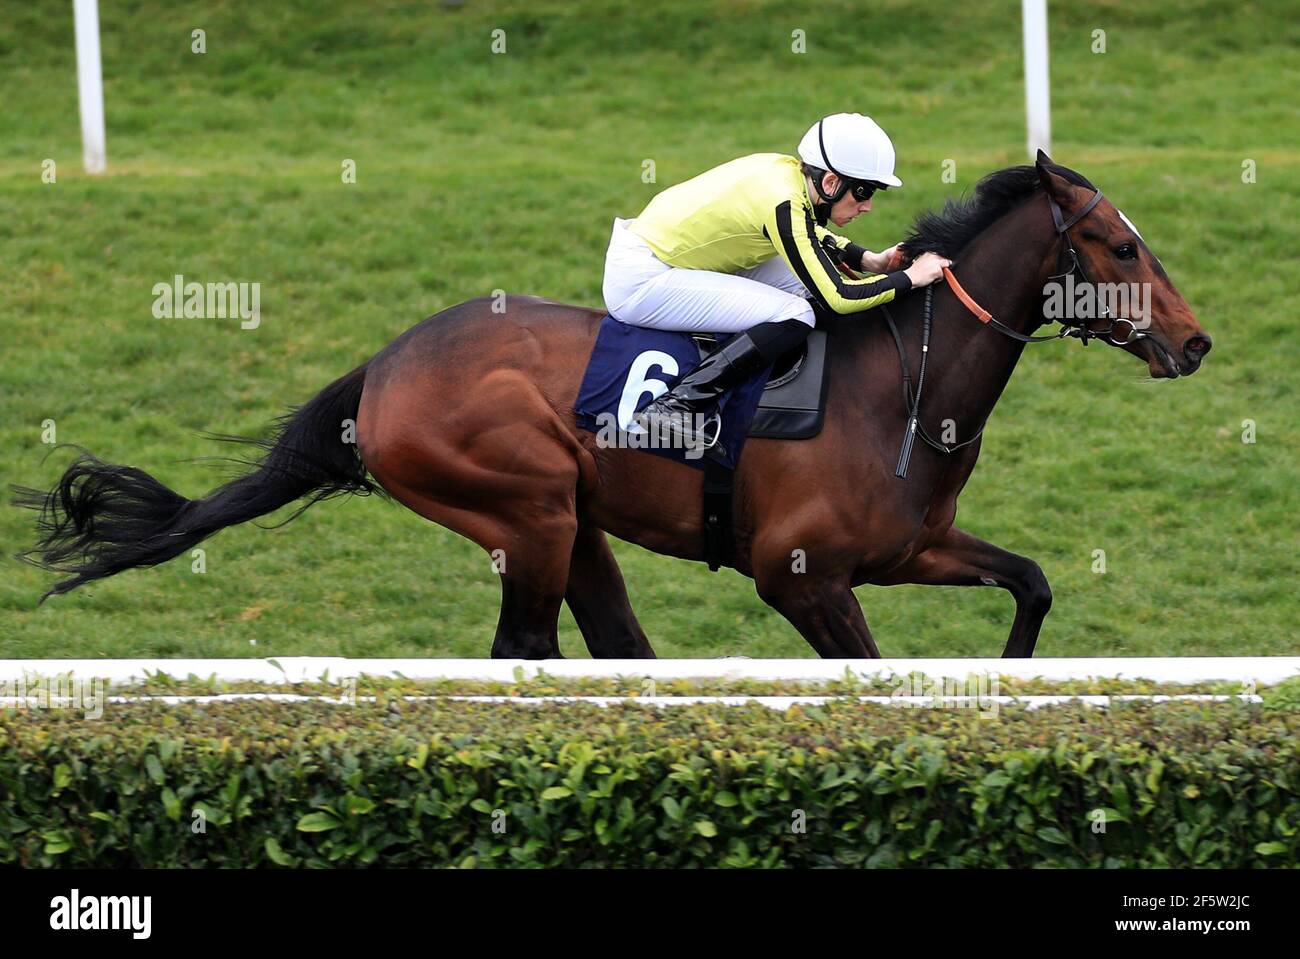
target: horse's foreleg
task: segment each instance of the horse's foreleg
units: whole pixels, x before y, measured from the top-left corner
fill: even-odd
[[[774,575],[756,576],[756,585],[762,599],[786,617],[822,658],[881,658],[858,601],[846,578],[823,579],[785,571]]]
[[[656,658],[654,653],[632,610],[621,572],[603,531],[593,524],[580,521],[572,552],[565,598],[593,658]]]
[[[877,582],[881,585],[913,584],[963,586],[996,586],[1009,590],[1016,601],[1016,612],[1003,657],[1031,657],[1033,653],[1042,622],[1051,607],[1052,597],[1050,587],[1039,565],[1031,559],[1007,551],[954,527],[941,539]]]

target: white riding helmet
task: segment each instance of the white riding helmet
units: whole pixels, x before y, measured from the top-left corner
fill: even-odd
[[[872,118],[856,113],[840,113],[825,117],[810,128],[799,143],[798,152],[800,159],[812,166],[835,173],[843,179],[868,180],[899,188],[903,184],[894,174],[895,152],[892,142],[883,129]]]

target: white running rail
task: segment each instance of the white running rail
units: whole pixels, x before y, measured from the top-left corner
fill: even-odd
[[[191,675],[225,681],[256,681],[279,684],[320,681],[325,676],[331,682],[364,676],[501,681],[529,680],[543,674],[553,677],[681,679],[840,680],[850,677],[900,677],[919,671],[929,677],[964,679],[973,674],[1009,678],[1057,680],[1130,679],[1183,683],[1224,681],[1270,685],[1300,674],[1300,657],[1041,658],[1029,659],[897,659],[863,660],[774,659],[555,660],[537,661],[461,659],[352,659],[340,657],[278,657],[269,659],[131,659],[0,660],[0,683],[16,682],[36,676],[102,677],[116,683],[142,679],[159,672],[180,679]]]

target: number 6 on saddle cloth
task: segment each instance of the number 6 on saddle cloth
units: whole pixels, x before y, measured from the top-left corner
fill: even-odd
[[[628,431],[633,416],[689,372],[719,344],[712,337],[630,326],[607,315],[603,320],[574,406],[578,425],[593,432],[603,441],[668,457],[704,470],[703,527],[706,563],[713,572],[730,561],[733,516],[732,477],[747,437],[801,440],[816,436],[822,429],[827,392],[827,331],[815,328],[802,345],[724,395],[719,410],[721,421],[719,441],[706,457],[698,450],[652,444]]]
[[[696,367],[720,342],[712,336],[633,327],[606,315],[602,322],[575,405],[578,425],[609,439],[617,432],[618,445],[643,450],[703,468],[705,459],[699,450],[655,446],[634,440],[628,431],[633,416]],[[736,467],[746,438],[806,439],[818,435],[823,425],[826,394],[826,331],[817,328],[800,347],[728,392],[720,403],[721,435],[712,458],[730,470]]]

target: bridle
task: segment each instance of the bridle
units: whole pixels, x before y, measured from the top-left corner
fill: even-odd
[[[1085,270],[1069,235],[1069,228],[1084,218],[1102,199],[1102,192],[1098,189],[1083,207],[1066,221],[1060,207],[1053,196],[1047,195],[1056,230],[1063,239],[1063,246],[1058,262],[1058,274],[1049,275],[1048,279],[1064,279],[1075,272],[1087,286],[1093,283]],[[1136,324],[1129,318],[1116,318],[1112,316],[1109,307],[1103,302],[1101,319],[1110,321],[1110,325],[1104,330],[1092,330],[1086,321],[1068,324],[1062,319],[1063,329],[1059,336],[1077,336],[1085,347],[1091,338],[1105,338],[1110,345],[1123,346],[1147,338],[1148,334],[1139,330]],[[1114,335],[1118,323],[1128,324],[1129,334],[1125,340],[1117,340]],[[1067,254],[1071,263],[1068,269],[1061,268]],[[1053,339],[1058,337],[1053,336],[1039,339]],[[1006,331],[1014,335],[1015,331]]]
[[[1113,318],[1108,306],[1101,302],[1102,316],[1095,318],[1060,320],[1063,328],[1053,335],[1036,336],[1019,333],[996,319],[964,290],[949,267],[943,267],[943,276],[951,290],[964,307],[979,320],[1001,334],[1024,343],[1035,343],[1077,337],[1085,347],[1092,338],[1105,339],[1110,345],[1125,346],[1147,337],[1130,318]],[[919,435],[931,447],[945,454],[957,451],[977,441],[983,433],[984,425],[968,440],[955,444],[944,444],[932,438],[919,422],[919,406],[930,345],[933,295],[934,285],[926,287],[923,314],[922,350],[916,388],[913,393],[905,348],[888,307],[881,306],[897,347],[902,373],[905,406],[909,412],[908,423],[895,472],[896,477],[905,478],[915,437]],[[1097,206],[1103,196],[1099,188],[1074,215],[1066,219],[1059,205],[1051,195],[1047,196],[1057,235],[1064,241],[1057,262],[1058,273],[1049,275],[1048,280],[1062,280],[1076,273],[1085,285],[1091,282],[1068,231]],[[1117,324],[1128,324],[1130,334],[1123,341],[1115,338]],[[1090,329],[1089,324],[1095,319],[1108,320],[1110,324],[1103,330]]]
[[[943,269],[945,279],[953,292],[966,308],[979,319],[1004,335],[1027,343],[1051,341],[1068,337],[1077,337],[1085,347],[1091,338],[1104,339],[1113,346],[1124,346],[1147,337],[1130,318],[1113,318],[1108,305],[1100,303],[1102,313],[1101,317],[1070,320],[1061,318],[1062,329],[1055,334],[1044,336],[1032,336],[1019,333],[998,321],[963,289],[949,267]],[[1064,240],[1057,264],[1058,273],[1048,275],[1049,280],[1064,279],[1075,273],[1086,285],[1092,285],[1092,281],[1084,267],[1070,236],[1069,229],[1085,217],[1104,197],[1099,189],[1068,221],[1055,198],[1047,196],[1057,234]],[[1123,340],[1115,339],[1116,324],[1128,324],[1130,334]],[[1089,324],[1096,319],[1109,320],[1109,326],[1100,330],[1091,329]]]

